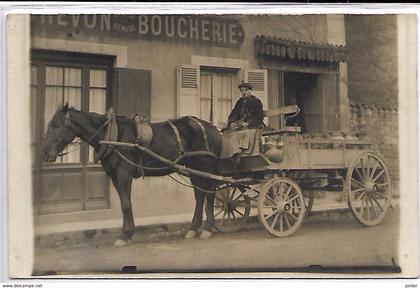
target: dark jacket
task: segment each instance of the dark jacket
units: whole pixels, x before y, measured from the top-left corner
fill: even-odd
[[[252,95],[246,98],[242,97],[237,101],[235,105],[228,118],[228,128],[231,123],[241,120],[245,122],[249,123],[249,127],[255,128],[259,127],[263,125],[263,106],[261,101],[256,97]]]

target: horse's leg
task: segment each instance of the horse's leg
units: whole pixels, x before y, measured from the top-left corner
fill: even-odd
[[[212,232],[214,229],[215,224],[214,209],[215,194],[213,193],[205,193],[206,203],[206,210],[205,208],[206,214],[206,220],[204,225],[203,230],[200,235],[201,240],[202,239],[208,239],[212,237]],[[213,185],[206,185],[208,191],[209,190],[215,190],[213,189]]]
[[[184,236],[184,238],[189,239],[193,238],[197,235],[197,231],[199,230],[202,224],[203,207],[205,199],[205,196],[203,192],[195,188],[194,187],[194,192],[196,203],[195,209],[190,229],[187,232]],[[191,176],[190,179],[193,186],[200,187],[202,180],[194,176]]]
[[[116,177],[112,177],[112,180],[117,191],[119,195],[121,207],[123,215],[123,226],[120,238],[115,241],[114,246],[125,246],[131,244],[132,240],[131,240],[135,230],[134,220],[133,216],[131,198],[131,189],[133,177],[123,170],[119,170]]]

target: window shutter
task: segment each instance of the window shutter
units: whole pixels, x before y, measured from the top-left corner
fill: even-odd
[[[182,65],[177,68],[177,116],[185,116],[190,115],[200,117],[200,100],[199,96],[200,86],[200,71],[199,66],[195,65]]]
[[[245,69],[245,82],[248,82],[252,84],[253,88],[252,94],[260,98],[261,101],[263,105],[263,109],[266,110],[269,108],[268,105],[268,96],[267,89],[268,91],[267,76],[267,70],[265,69]]]
[[[151,70],[141,70],[122,68],[114,68],[114,101],[112,101],[117,115],[132,117],[133,115],[138,114],[144,116],[149,120],[151,116]]]

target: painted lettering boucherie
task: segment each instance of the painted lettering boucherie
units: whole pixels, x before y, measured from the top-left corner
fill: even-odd
[[[160,40],[175,41],[190,41],[204,43],[214,46],[227,47],[238,47],[243,43],[244,37],[244,31],[238,20],[224,17],[193,15],[189,16],[179,15],[89,15],[32,15],[32,26],[33,34],[44,34],[50,37],[64,32],[69,37],[77,37],[78,34],[96,34],[107,35],[132,39]]]

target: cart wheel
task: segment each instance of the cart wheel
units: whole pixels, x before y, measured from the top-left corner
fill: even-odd
[[[347,172],[346,183],[348,194],[348,203],[355,218],[361,223],[367,226],[377,225],[383,220],[390,205],[391,199],[391,189],[390,180],[387,168],[382,158],[373,152],[363,152],[354,159]]]
[[[216,193],[215,203],[214,208],[214,212],[216,220],[215,226],[218,231],[223,232],[234,232],[242,229],[245,225],[248,219],[250,212],[251,206],[249,197],[242,193],[246,191],[243,187],[242,190],[237,187],[228,187],[221,190]]]
[[[274,235],[280,237],[291,235],[300,226],[305,215],[305,204],[304,197],[300,188],[293,180],[285,178],[274,178],[265,185],[258,199],[258,213],[260,221],[269,232]]]

